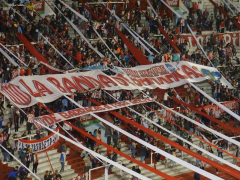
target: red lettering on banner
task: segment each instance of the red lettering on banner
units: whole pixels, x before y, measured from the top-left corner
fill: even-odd
[[[153,78],[149,78],[149,79],[153,84],[157,84],[160,85],[161,84],[155,77]]]
[[[116,81],[121,85],[128,86],[130,85],[127,83],[128,82],[123,79],[116,77],[111,77]]]
[[[33,83],[35,87],[42,97],[43,96],[47,96],[43,93],[46,92],[49,94],[53,94],[53,92],[49,90],[46,86],[39,82],[40,81],[33,80]]]
[[[54,122],[58,122],[62,120],[61,119],[57,119],[54,114],[50,114],[47,116],[51,117],[52,120],[54,120]]]
[[[116,108],[118,108],[124,106],[131,104],[130,103],[126,101],[122,101],[112,104],[111,105]]]
[[[48,77],[47,80],[51,83],[55,85],[57,89],[59,89],[62,93],[66,93],[68,92],[64,89],[65,88],[61,86],[59,81],[56,79],[52,77]]]
[[[77,86],[67,78],[62,78],[62,82],[66,90],[70,93],[72,93],[71,89],[72,91],[72,89],[77,91],[78,90],[79,90]]]
[[[110,87],[112,87],[108,84],[113,84],[115,86],[119,85],[110,78],[104,75],[100,74],[99,73],[98,78],[99,80],[104,83],[105,86]]]
[[[186,65],[182,65],[181,67],[184,73],[191,79],[192,79],[191,75],[194,75],[197,79],[199,77],[198,73],[197,73],[193,70],[187,66]]]
[[[49,125],[55,123],[54,118],[53,118],[50,116],[46,115],[42,117],[44,119],[45,123]]]
[[[122,69],[128,76],[135,77],[140,77],[137,71],[129,69]]]
[[[178,71],[174,71],[173,74],[174,74],[178,77],[182,79],[186,79],[189,78],[185,75],[180,74]]]
[[[68,112],[69,116],[72,117],[77,116],[79,114],[75,114],[75,112],[71,110],[69,111]]]
[[[81,84],[85,85],[86,86],[91,89],[95,88],[94,84],[92,83],[84,77],[83,76],[79,76],[77,77],[73,76],[72,78],[75,83],[79,88],[83,90],[87,88],[84,88]]]
[[[41,96],[39,92],[33,92],[31,88],[28,86],[27,85],[21,78],[19,81],[28,91],[29,91],[32,96],[36,97],[40,97]]]
[[[137,103],[141,102],[141,100],[139,99],[136,99],[129,101],[134,104]]]
[[[126,78],[121,74],[117,74],[117,77],[123,79],[124,80],[129,84],[130,84],[134,85],[133,81],[132,83],[128,78]]]
[[[174,78],[175,81],[179,81],[179,79],[173,75],[173,73],[166,75],[165,78],[168,79],[169,82],[172,83],[174,82],[170,79],[173,78]]]
[[[67,119],[70,118],[69,114],[65,112],[59,112],[58,114]]]
[[[192,68],[196,71],[197,71],[199,76],[205,77],[205,76],[201,71],[200,72],[196,66],[192,66]]]
[[[161,84],[164,84],[164,80],[168,85],[170,82],[168,80],[163,77],[158,77],[157,79],[159,80]]]
[[[138,86],[143,86],[143,85],[140,80],[139,80],[135,78],[131,78],[132,81]]]
[[[102,106],[95,106],[95,112],[100,111],[105,111],[106,109],[105,105],[100,105]]]
[[[104,88],[104,85],[99,81],[89,76],[86,76],[86,78],[88,78],[91,82],[95,84],[95,86],[101,86],[99,87]]]
[[[152,81],[151,82],[149,78],[143,78],[139,80],[144,84],[146,84],[147,83],[147,85],[152,85],[153,84]],[[146,83],[145,83],[145,82],[146,82]]]

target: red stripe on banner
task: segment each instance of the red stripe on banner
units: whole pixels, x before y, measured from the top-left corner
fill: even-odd
[[[24,143],[39,143],[44,141],[45,140],[46,140],[55,134],[56,133],[51,132],[53,133],[49,133],[51,134],[41,139],[37,140],[28,140],[22,139],[20,138],[19,140]],[[54,131],[58,131],[59,129],[59,127],[56,127],[58,128]]]
[[[151,108],[145,104],[141,104],[146,107],[160,116],[176,126],[179,127],[180,130],[183,130],[188,133],[202,141],[211,146],[219,150],[220,150],[228,155],[233,157],[234,158],[235,158],[240,161],[240,158],[237,157],[220,148],[205,140],[198,136],[193,133],[192,133],[185,129],[180,126],[173,121],[170,120],[165,117],[157,111]],[[131,95],[131,94],[124,90],[127,94],[128,94],[133,98],[135,99],[136,98]]]
[[[237,171],[226,167],[211,160],[207,158],[184,147],[168,139],[153,131],[129,119],[122,115],[121,115],[114,111],[110,111],[110,113],[111,113],[120,119],[140,129],[146,133],[151,134],[152,136],[157,138],[182,151],[212,166],[213,166],[218,169],[225,172],[230,175],[235,176],[233,177],[239,178],[240,176],[240,172]],[[89,98],[88,98],[90,101],[97,105],[101,105],[101,104]]]
[[[141,51],[134,46],[134,44],[132,44],[130,40],[126,38],[124,34],[123,34],[116,28],[115,28],[118,34],[123,41],[127,46],[129,50],[130,50],[132,54],[141,66],[142,65],[147,65],[151,64],[147,58],[142,54],[142,51]]]
[[[200,114],[212,121],[218,124],[227,129],[229,129],[238,134],[240,134],[240,131],[236,129],[231,126],[227,125],[224,123],[212,117],[205,113],[200,111],[196,108],[195,108],[188,104],[175,98],[174,96],[173,99],[173,100],[180,104],[181,104],[189,108],[194,111],[198,114]]]
[[[177,179],[162,172],[147,165],[146,164],[139,161],[120,151],[107,144],[100,140],[99,140],[91,135],[80,129],[74,126],[68,122],[66,121],[63,122],[67,124],[70,126],[74,129],[78,131],[86,136],[91,139],[95,141],[96,143],[101,144],[106,147],[107,147],[108,150],[110,150],[131,161],[148,170],[160,176],[170,180],[177,180]]]
[[[228,13],[227,13],[220,7],[212,0],[209,0],[220,12],[224,14],[224,16],[229,17]],[[236,20],[232,19],[234,25],[237,26],[238,29],[240,29],[240,26]],[[225,22],[226,22],[226,21],[225,20]]]

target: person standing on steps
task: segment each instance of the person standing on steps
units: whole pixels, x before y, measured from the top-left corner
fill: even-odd
[[[33,162],[33,171],[32,169],[33,173],[37,173],[38,159],[38,153],[36,150],[33,156],[34,157],[33,160],[34,164]]]
[[[31,134],[31,130],[34,118],[34,111],[30,111],[32,112],[28,114],[27,117],[28,118],[27,127],[28,134]]]
[[[65,151],[61,153],[60,158],[61,167],[60,172],[64,172],[64,167],[66,160],[66,149]]]

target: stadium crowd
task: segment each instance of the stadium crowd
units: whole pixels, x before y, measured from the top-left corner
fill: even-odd
[[[188,1],[184,2],[189,9],[190,13],[186,20],[179,18],[176,23],[165,11],[161,12],[161,2],[153,0],[153,6],[159,16],[155,17],[149,8],[145,13],[141,9],[141,5],[137,2],[134,11],[130,10],[127,4],[125,10],[120,15],[121,23],[103,5],[98,5],[86,7],[76,1],[72,2],[72,8],[85,17],[89,22],[83,21],[60,2],[56,1],[55,15],[48,15],[42,18],[34,11],[34,7],[30,1],[27,5],[12,6],[6,13],[3,9],[5,3],[0,6],[0,42],[8,46],[9,51],[3,50],[21,66],[15,66],[4,56],[0,56],[0,73],[5,84],[18,76],[26,76],[50,74],[49,66],[44,65],[25,48],[21,45],[15,33],[21,33],[26,37],[54,68],[69,71],[74,67],[80,72],[88,71],[85,69],[98,63],[109,68],[114,66],[125,67],[132,67],[139,64],[117,33],[116,28],[128,37],[130,41],[134,43],[137,48],[141,50],[151,63],[187,61],[208,66],[216,66],[222,74],[236,89],[231,89],[215,83],[212,88],[212,96],[220,102],[234,100],[233,96],[240,99],[239,66],[239,60],[235,46],[227,43],[216,34],[212,33],[208,42],[203,42],[202,46],[207,54],[207,58],[199,51],[190,52],[189,42],[176,42],[181,54],[177,53],[166,39],[159,35],[158,25],[163,27],[172,40],[175,36],[180,37],[184,33],[190,33],[186,25],[197,29],[197,34],[201,34],[203,30],[210,30],[215,29],[223,34],[225,26],[227,31],[234,31],[237,29],[229,18],[225,21],[225,17],[215,9],[213,15],[202,9],[202,1],[196,2]],[[25,114],[12,105],[7,105],[10,110],[9,123],[3,128],[2,123],[6,110],[4,106],[4,97],[1,95],[0,108],[0,126],[3,130],[1,136],[1,143],[10,153],[16,151],[16,136],[11,136],[10,128],[14,126],[16,133],[22,124],[27,121],[26,132],[21,136],[24,137],[31,133],[33,117],[37,117],[49,113],[41,106],[37,105],[24,109]],[[145,105],[136,105],[131,108],[169,130],[174,132],[190,142],[193,131],[196,135],[203,134],[211,141],[218,138],[209,132],[205,131],[187,120],[176,115],[172,121],[166,118],[166,109],[155,103],[147,103],[152,110],[146,109]],[[175,156],[180,156],[179,151],[173,147],[167,147],[164,142],[122,121],[117,116],[112,116],[115,125],[125,128],[128,132],[165,151]],[[96,105],[89,99],[93,99],[103,104],[117,102],[100,88],[93,90],[88,90],[76,92],[72,95],[75,101],[84,107]],[[129,138],[127,147],[131,150],[132,158],[140,157],[141,162],[148,160],[153,153],[156,162],[160,161],[169,166],[176,166],[175,161],[170,161],[160,154],[154,153],[147,148],[138,144]],[[147,128],[169,138],[169,134],[161,129],[150,124],[142,117],[130,110],[118,109],[118,113],[133,120]],[[47,104],[47,108],[55,112],[64,112],[77,107],[64,96]],[[149,96],[171,108],[175,108],[180,105],[173,101],[173,97],[178,97],[177,93],[170,88],[165,94],[163,99],[159,99],[152,89],[144,92]],[[120,150],[122,142],[122,134],[107,125],[105,133],[107,144]],[[19,155],[21,162],[27,167],[33,163],[33,172],[37,173],[37,152],[32,152],[31,148],[25,148]],[[123,25],[123,22],[134,30],[160,53],[152,55],[140,44],[135,40]],[[138,91],[109,91],[113,97],[120,101],[136,98],[146,98],[146,95]],[[203,122],[207,126],[215,128],[225,134],[224,130],[204,117],[190,110],[185,111],[183,106],[181,113],[199,122]],[[85,163],[84,172],[101,164],[95,157],[83,151],[81,155]],[[209,100],[194,90],[195,96],[188,94],[182,99],[188,104],[195,100],[204,106],[211,104]],[[72,21],[89,41],[104,57],[100,58],[97,54],[83,38],[76,33],[72,34],[71,27],[65,17]],[[223,122],[235,121],[233,126],[237,127],[239,122],[226,113],[221,114],[219,110],[214,112],[210,111],[209,115]],[[20,168],[15,167],[9,175],[9,179],[19,178],[23,179],[27,177],[28,172],[22,165]],[[101,153],[96,142],[89,138],[85,138],[85,145],[98,153]],[[45,171],[44,180],[62,179],[56,170],[54,174],[50,171]],[[101,128],[88,133],[101,141]],[[112,56],[111,52],[97,36],[94,29],[105,39],[107,45],[116,56]],[[225,150],[231,144],[224,139],[217,146]],[[223,152],[198,144],[212,153],[217,153],[220,158]],[[2,149],[5,163],[12,160],[8,152]],[[108,158],[117,161],[117,154],[108,152]],[[196,159],[196,165],[203,168],[207,165]],[[64,171],[64,165],[66,158],[59,157],[63,168],[60,172]],[[238,157],[238,147],[231,146],[234,151],[234,156]],[[82,129],[82,125],[76,120],[72,120],[73,124]],[[75,133],[64,123],[64,128],[70,133]],[[61,147],[61,153],[66,155],[67,147]],[[139,167],[132,166],[132,170],[141,173]],[[141,24],[141,16],[144,16],[146,20],[145,24]],[[213,26],[213,18],[217,18],[216,27]],[[41,139],[41,135],[38,131],[35,139]],[[185,145],[181,139],[175,141],[181,145]],[[116,12],[120,5],[113,5],[113,8]],[[95,13],[96,17],[91,14],[88,8]],[[121,172],[124,178],[126,172]],[[150,28],[145,28],[147,23]],[[109,165],[109,170],[114,167]],[[186,144],[189,149],[192,147]],[[238,115],[238,110],[234,110]]]

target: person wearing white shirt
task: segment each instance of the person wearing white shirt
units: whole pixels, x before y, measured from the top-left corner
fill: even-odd
[[[164,95],[164,102],[165,106],[168,106],[168,96],[169,96],[167,92],[167,90]]]
[[[68,131],[66,132],[65,135],[66,137],[69,137],[68,133],[70,133],[70,131],[72,130],[72,127],[65,123],[64,123],[63,128],[64,130]],[[71,124],[71,123],[69,122]],[[68,133],[67,132],[68,132]]]

